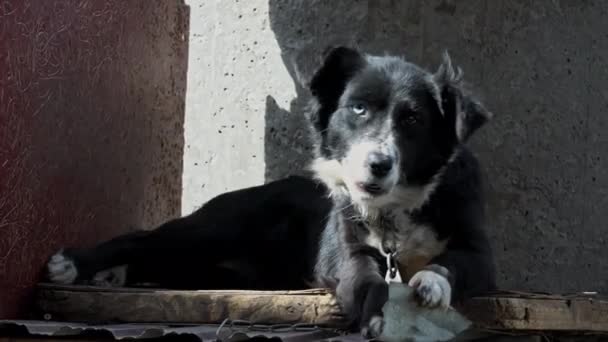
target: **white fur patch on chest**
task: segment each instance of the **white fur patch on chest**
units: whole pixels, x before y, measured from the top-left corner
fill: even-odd
[[[401,273],[407,279],[423,267],[428,265],[432,259],[443,252],[447,244],[447,240],[439,240],[435,231],[430,227],[426,225],[418,225],[413,223],[406,212],[402,210],[396,210],[389,214],[385,214],[383,219],[371,220],[367,225],[369,233],[364,239],[364,243],[379,250],[383,254],[389,250],[395,252]]]

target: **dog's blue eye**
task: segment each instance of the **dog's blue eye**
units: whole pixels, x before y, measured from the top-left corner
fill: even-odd
[[[366,106],[362,104],[354,104],[356,105],[352,105],[351,108],[352,112],[358,115],[364,115],[367,110]]]

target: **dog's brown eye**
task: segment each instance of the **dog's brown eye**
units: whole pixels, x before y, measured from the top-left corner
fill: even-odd
[[[416,115],[412,114],[408,115],[403,119],[403,121],[404,123],[408,125],[413,125],[417,123],[418,121],[418,119]]]

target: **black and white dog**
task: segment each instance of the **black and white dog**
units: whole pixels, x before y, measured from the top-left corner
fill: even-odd
[[[167,288],[198,289],[300,289],[315,286],[329,286],[334,289],[341,307],[368,337],[378,336],[382,328],[382,308],[388,296],[385,256],[396,259],[402,279],[414,287],[422,305],[445,308],[454,302],[494,288],[494,265],[489,242],[482,228],[483,206],[478,162],[463,144],[492,115],[464,88],[460,69],[454,69],[447,54],[436,73],[430,73],[398,57],[365,55],[353,49],[340,47],[330,50],[310,83],[313,100],[310,116],[317,156],[312,165],[313,177],[291,177],[264,185],[226,193],[211,200],[191,215],[168,222],[155,230],[126,234],[92,248],[64,250],[52,256],[48,264],[49,278],[56,283],[107,283],[118,286],[151,283]]]

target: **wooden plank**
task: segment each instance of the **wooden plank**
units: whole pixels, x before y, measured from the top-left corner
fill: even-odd
[[[265,291],[191,291],[115,289],[71,286],[40,285],[38,291],[38,306],[42,313],[50,315],[49,319],[82,322],[129,322],[136,323],[159,322],[184,323],[220,323],[227,318],[234,320],[247,320],[259,323],[304,323],[325,326],[335,326],[340,324],[340,310],[333,295],[324,290],[286,291],[269,292]]]
[[[296,291],[177,291],[146,289],[101,288],[77,286],[43,285],[39,285],[38,302],[41,312],[51,314],[51,319],[58,320],[97,322],[113,321],[139,323],[147,322],[196,323],[219,323],[228,318],[235,320],[246,320],[258,323],[304,323],[325,326],[340,326],[340,310],[333,295],[323,289]],[[608,332],[608,300],[586,296],[563,296],[516,293],[510,292],[472,299],[458,309],[480,328],[503,331],[571,331]]]
[[[486,329],[530,331],[534,330],[551,331],[575,331],[608,332],[608,301],[599,299],[580,297],[563,298],[555,297],[551,298],[499,297],[492,297],[474,298],[459,310],[478,326]]]
[[[272,295],[298,295],[302,294],[313,295],[326,295],[330,294],[327,289],[315,289],[295,290],[273,291],[236,290],[194,290],[190,291],[186,290],[167,290],[151,288],[136,288],[114,287],[104,287],[77,285],[60,285],[48,283],[38,284],[38,289],[47,290],[57,290],[75,292],[96,292],[135,293],[148,293],[171,292],[187,293],[210,294],[249,294]]]

